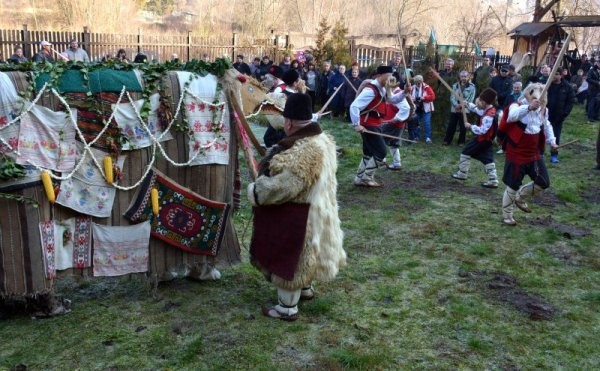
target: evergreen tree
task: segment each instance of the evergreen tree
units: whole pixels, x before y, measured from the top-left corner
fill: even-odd
[[[349,52],[348,37],[348,33],[349,31],[347,27],[345,27],[343,18],[337,21],[332,31],[332,36],[330,44],[333,52],[332,59],[336,64],[343,64],[349,66],[352,62],[351,56]]]
[[[331,27],[328,23],[327,19],[322,18],[319,24],[319,27],[317,31],[317,37],[315,43],[315,47],[311,49],[311,53],[313,56],[313,60],[316,65],[321,65],[323,61],[329,60],[331,56],[330,51],[330,46],[327,45],[327,40],[329,32]]]

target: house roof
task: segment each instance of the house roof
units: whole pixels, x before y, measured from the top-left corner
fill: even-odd
[[[512,37],[521,36],[526,36],[524,37],[533,36],[537,36],[556,24],[553,22],[543,22],[533,23],[529,22],[527,23],[523,23],[508,32],[508,35]]]
[[[596,27],[600,26],[600,15],[579,15],[577,16],[569,16],[559,17],[558,22],[559,26],[583,27]]]

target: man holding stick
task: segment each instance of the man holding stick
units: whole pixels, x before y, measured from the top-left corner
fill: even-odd
[[[450,118],[443,143],[443,145],[450,145],[452,141],[458,125],[459,131],[458,144],[461,145],[465,143],[466,137],[466,129],[465,127],[462,112],[464,108],[462,103],[456,98],[455,94],[451,94],[450,99],[451,107]],[[467,103],[471,103],[475,100],[476,89],[474,84],[469,81],[469,73],[465,70],[461,70],[459,77],[459,81],[453,84],[452,89],[458,93]]]
[[[33,56],[32,61],[38,63],[54,63],[54,58],[52,54],[51,44],[47,41],[44,40],[40,42],[40,51]]]
[[[356,98],[350,106],[350,113],[352,124],[355,130],[361,134],[363,145],[363,155],[354,180],[355,186],[370,187],[380,187],[381,185],[374,180],[375,169],[379,166],[384,165],[387,149],[383,138],[376,134],[381,134],[381,123],[388,117],[392,118],[395,113],[388,103],[396,104],[405,98],[405,91],[392,95],[389,81],[393,71],[390,66],[378,66],[375,79],[364,84],[362,89],[358,93]]]

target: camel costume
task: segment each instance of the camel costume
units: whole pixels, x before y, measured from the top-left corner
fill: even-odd
[[[311,285],[313,280],[331,281],[346,261],[346,254],[343,248],[343,233],[340,226],[336,196],[337,186],[336,174],[337,160],[333,138],[322,132],[318,124],[309,122],[312,117],[310,96],[298,93],[289,95],[284,110],[286,137],[271,148],[261,163],[256,181],[248,185],[248,199],[254,207],[254,230],[250,249],[251,261],[278,289],[278,305],[270,308],[263,308],[263,315],[290,321],[298,318],[297,302],[301,299],[311,299],[314,295]]]

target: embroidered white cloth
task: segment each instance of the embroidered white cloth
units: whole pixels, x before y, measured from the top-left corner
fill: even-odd
[[[93,261],[93,272],[94,276],[115,276],[133,273],[147,272],[148,268],[149,256],[150,222],[146,221],[135,225],[127,226],[106,226],[93,223],[93,242],[94,246]]]
[[[190,165],[219,164],[227,165],[229,161],[230,127],[230,119],[229,110],[227,104],[217,107],[211,105],[214,101],[217,84],[217,80],[216,76],[209,74],[203,77],[192,78],[188,88],[196,97],[184,92],[185,83],[190,80],[191,72],[179,71],[177,72],[181,90],[181,94],[186,94],[184,100],[186,115],[190,128],[193,134],[193,140],[189,140],[189,153],[190,159],[200,146],[204,146],[214,141],[217,137],[213,129],[213,121],[217,124],[221,122],[224,123],[219,136],[215,143],[209,148],[201,152]],[[225,94],[221,90],[218,102],[225,102]]]
[[[112,108],[115,112],[115,119],[126,140],[122,146],[122,150],[132,150],[147,147],[152,145],[152,140],[140,121],[132,105],[132,103],[140,113],[145,100],[142,99],[129,103],[112,104]],[[168,132],[163,135],[163,131],[159,121],[157,113],[160,103],[160,95],[157,93],[150,96],[150,111],[146,124],[153,136],[158,139],[161,135],[160,142],[173,139],[172,135]]]
[[[28,160],[41,167],[61,172],[71,171],[75,166],[77,158],[76,138],[76,130],[71,120],[65,112],[52,110],[35,104],[29,112],[25,113],[21,120],[21,127],[19,133],[18,156],[16,162],[24,165],[29,164]],[[71,114],[76,121],[77,110],[71,108]]]
[[[91,218],[87,217],[76,217],[61,221],[52,220],[46,222],[40,223],[40,235],[47,278],[53,278],[56,270],[63,270],[73,268],[83,269],[91,266]]]
[[[57,196],[56,203],[72,209],[84,214],[103,218],[111,215],[116,192],[116,188],[106,182],[100,171],[88,153],[84,162],[71,178],[62,181],[60,185],[60,190]],[[98,149],[92,148],[92,151],[100,166],[102,166],[103,159],[106,153]],[[126,157],[122,154],[118,159],[116,164],[122,169]],[[83,143],[77,143],[78,150],[83,156]]]
[[[16,158],[16,153],[12,153],[17,150],[20,123],[16,122],[7,128],[6,124],[19,115],[20,106],[18,102],[19,97],[13,84],[7,74],[0,72],[0,137],[11,146],[13,150],[10,149],[0,140],[0,154],[6,155],[14,159]]]

